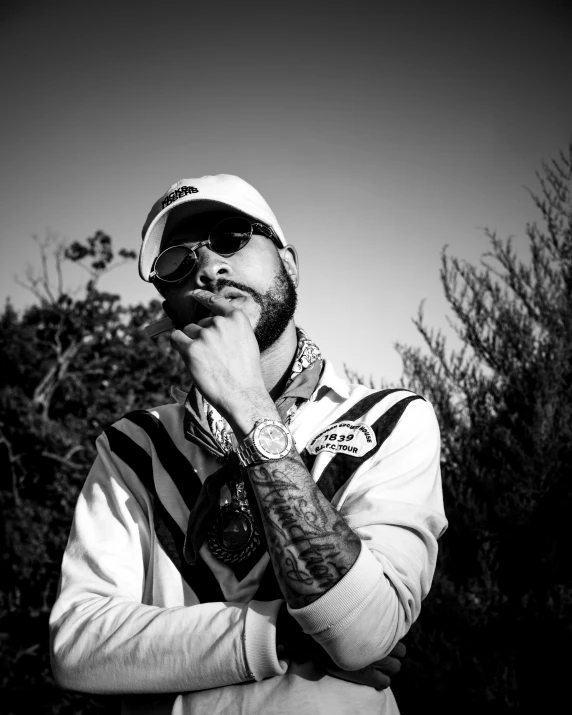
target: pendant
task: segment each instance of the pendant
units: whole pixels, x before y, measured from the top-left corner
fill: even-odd
[[[241,562],[248,558],[260,544],[260,540],[253,517],[250,510],[243,485],[239,483],[234,491],[230,503],[228,501],[219,507],[219,511],[207,534],[207,543],[212,554],[219,560],[229,564]]]

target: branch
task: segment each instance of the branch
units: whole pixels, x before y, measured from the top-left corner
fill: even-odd
[[[0,429],[0,444],[6,445],[7,454],[11,473],[12,493],[15,506],[20,507],[21,503],[17,485],[16,473],[12,465],[19,463],[22,454],[14,455],[12,449],[12,443],[7,438],[4,433]]]
[[[54,253],[55,259],[57,278],[57,288],[58,296],[61,297],[64,291],[63,280],[62,265],[62,258],[64,250],[65,250],[63,245],[59,245]]]
[[[36,287],[39,282],[39,279],[33,277],[30,267],[26,272],[26,276],[29,282],[27,283],[20,280],[18,276],[14,276],[14,279],[17,284],[29,291],[43,304],[47,303],[46,302],[46,298]]]
[[[67,454],[69,454],[69,452],[63,457],[54,453],[46,451],[42,451],[42,456],[53,460],[63,464],[73,469],[78,470],[82,470],[85,468],[84,465],[74,462],[67,458]]]
[[[79,451],[82,451],[86,448],[82,445],[76,445],[73,447],[69,449],[64,458],[69,460],[73,455]]]
[[[49,271],[45,247],[45,243],[43,244],[36,238],[33,239],[38,243],[40,250],[42,269],[42,277],[41,282],[46,294],[51,302],[55,304],[57,301],[51,290],[49,279]],[[48,237],[48,241],[50,240]]]
[[[18,277],[14,277],[17,284],[30,291],[40,301],[42,305],[49,304],[56,306],[63,290],[63,278],[61,270],[61,256],[64,249],[63,243],[58,241],[57,236],[52,233],[48,233],[47,237],[42,242],[35,234],[32,238],[37,245],[40,252],[41,271],[39,276],[35,275],[33,268],[29,264],[26,270],[25,275],[26,281],[22,281]],[[57,283],[54,293],[50,280],[50,271],[48,260],[47,248],[56,245],[53,253],[56,265]]]

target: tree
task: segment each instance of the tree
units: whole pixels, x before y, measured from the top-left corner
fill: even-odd
[[[32,269],[27,270],[26,281],[19,283],[29,289],[39,301],[39,309],[42,314],[41,326],[35,337],[37,345],[43,348],[46,356],[46,371],[34,390],[32,401],[43,418],[47,420],[54,392],[63,381],[81,348],[97,339],[98,331],[109,331],[109,323],[117,319],[121,313],[117,308],[119,296],[98,291],[97,286],[100,277],[119,265],[122,261],[115,261],[110,236],[99,230],[83,244],[76,241],[67,247],[61,243],[56,243],[53,249],[53,257],[55,265],[56,281],[54,286],[50,275],[48,249],[55,241],[55,236],[49,236],[45,242],[38,242],[41,259],[41,271],[37,276]],[[85,287],[85,295],[82,300],[75,299],[64,289],[62,263],[66,258],[87,270],[90,277]],[[135,252],[121,249],[119,255],[124,261],[136,258]]]
[[[419,695],[437,701],[441,712],[480,712],[531,711],[555,702],[568,677],[562,656],[572,645],[572,572],[566,528],[572,506],[570,479],[572,460],[572,141],[567,151],[537,173],[540,191],[530,194],[542,221],[525,227],[531,256],[526,260],[518,257],[510,240],[502,241],[495,232],[485,231],[491,246],[478,268],[443,252],[441,278],[461,348],[449,352],[442,333],[428,328],[421,308],[415,323],[426,343],[426,350],[398,345],[404,364],[404,383],[433,401],[442,431],[442,472],[449,528],[441,543],[441,554],[432,592],[418,624],[412,629],[413,656],[406,670],[408,685],[397,683],[403,713],[415,712]],[[411,675],[418,681],[412,689]]]
[[[53,683],[49,665],[47,619],[56,594],[62,555],[68,536],[75,502],[95,456],[94,441],[100,432],[127,411],[169,401],[169,384],[179,384],[183,371],[164,338],[153,344],[142,334],[141,326],[160,317],[160,302],[127,307],[120,305],[119,296],[98,290],[98,279],[117,264],[110,237],[100,231],[82,243],[76,242],[67,247],[51,242],[40,244],[41,268],[39,276],[28,270],[25,283],[37,300],[19,316],[9,302],[0,316],[0,353],[3,369],[0,375],[0,546],[2,555],[0,579],[0,687],[4,713],[71,713],[94,712],[111,706],[109,702],[60,691]],[[66,260],[85,266],[89,276],[81,293],[75,296],[63,287]],[[120,260],[133,260],[134,252],[119,252]],[[55,268],[50,271],[50,257]]]

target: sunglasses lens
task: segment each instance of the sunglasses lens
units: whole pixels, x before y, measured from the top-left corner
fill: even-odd
[[[237,217],[223,220],[214,227],[210,235],[210,243],[213,251],[221,255],[230,255],[237,252],[247,244],[251,237],[252,231],[250,221],[243,218]]]
[[[165,281],[174,282],[180,280],[190,273],[195,261],[193,252],[188,248],[184,246],[175,246],[165,250],[160,254],[154,268],[159,278]]]

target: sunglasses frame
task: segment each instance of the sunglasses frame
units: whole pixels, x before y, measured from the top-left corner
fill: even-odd
[[[279,247],[281,247],[278,237],[272,228],[264,224],[252,221],[246,217],[240,216],[224,218],[216,224],[211,230],[207,239],[198,243],[192,247],[187,246],[183,244],[178,244],[161,251],[154,261],[152,270],[149,275],[149,281],[153,282],[157,280],[166,283],[178,283],[192,273],[197,263],[197,252],[201,247],[206,246],[215,253],[224,257],[232,256],[246,246],[252,238],[255,228],[263,236],[272,240]],[[237,219],[242,219],[250,224],[250,234],[244,244],[235,251],[228,253],[220,253],[213,248],[211,242],[211,236],[217,227],[224,222]],[[195,259],[186,274],[174,280],[170,280],[163,278],[156,273],[155,268],[161,256],[169,250],[180,247],[185,248],[189,253],[182,259],[181,263],[186,262],[190,256]]]

